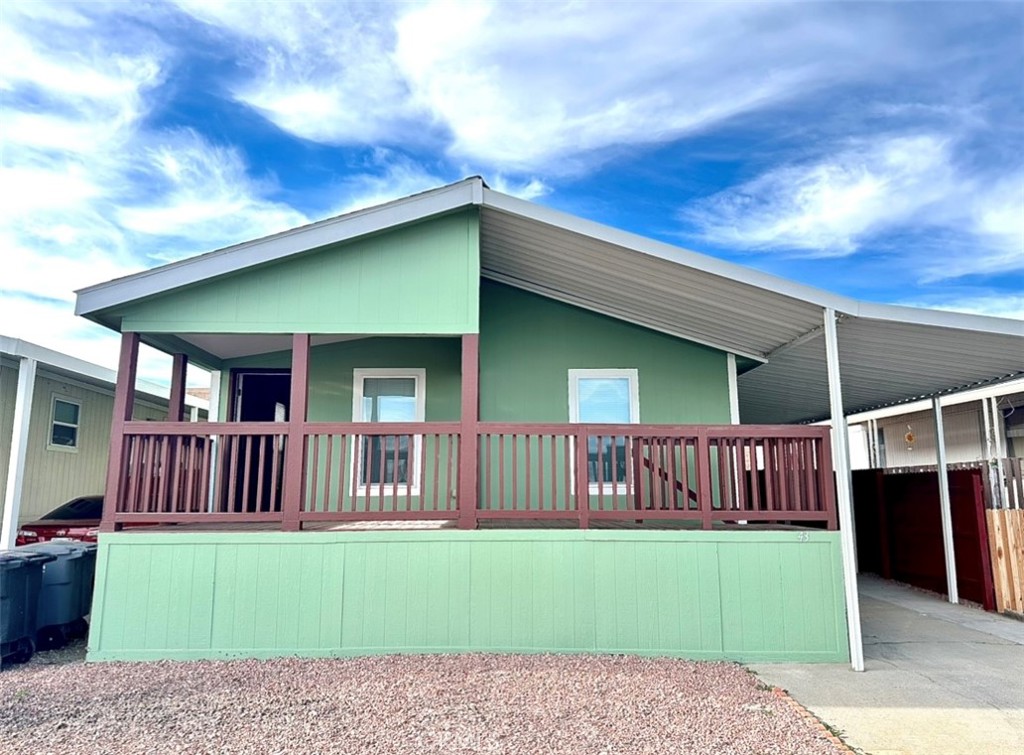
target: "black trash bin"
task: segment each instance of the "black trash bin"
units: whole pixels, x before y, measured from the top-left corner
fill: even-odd
[[[82,559],[80,565],[79,616],[68,630],[70,637],[75,638],[85,637],[88,631],[88,624],[85,618],[90,615],[91,611],[95,579],[97,552],[98,547],[96,543],[90,543],[73,540],[56,539],[49,542],[81,551]]]
[[[30,659],[34,652],[38,604],[44,565],[53,560],[54,556],[39,552],[28,552],[21,549],[15,551],[0,551],[0,663],[21,663]]]
[[[45,554],[52,557],[43,567],[42,581],[39,592],[36,625],[36,646],[40,651],[62,647],[72,636],[81,631],[83,595],[85,581],[84,568],[86,562],[83,551],[65,541],[50,541],[20,547],[20,551]]]

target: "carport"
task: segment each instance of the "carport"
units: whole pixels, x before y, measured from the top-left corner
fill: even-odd
[[[852,667],[864,670],[846,415],[928,398],[937,410],[943,395],[1024,375],[1024,321],[857,301],[566,214],[480,187],[470,201],[481,206],[481,276],[618,318],[627,313],[633,321],[659,331],[730,351],[734,423],[751,424],[831,422],[843,551],[846,600]],[[958,602],[944,447],[939,445],[940,493],[950,602]],[[938,438],[943,436],[941,411],[934,412]]]

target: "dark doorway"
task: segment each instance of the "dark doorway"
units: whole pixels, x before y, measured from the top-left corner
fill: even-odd
[[[224,486],[223,500],[227,510],[237,512],[265,512],[280,511],[283,475],[285,433],[283,427],[281,433],[223,437],[222,458],[229,469],[234,469],[233,482]],[[289,418],[289,407],[291,376],[289,370],[275,369],[243,369],[232,371],[232,416],[235,422],[286,422]]]
[[[253,370],[236,370],[232,372],[233,394],[233,417],[235,421],[254,422],[287,421],[291,378],[289,370]]]

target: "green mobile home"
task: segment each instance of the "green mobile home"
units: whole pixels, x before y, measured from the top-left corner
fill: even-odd
[[[702,658],[844,660],[860,653],[851,544],[837,519],[848,507],[848,472],[827,428],[793,423],[836,415],[836,384],[822,368],[837,370],[837,319],[848,333],[855,320],[836,316],[846,300],[506,197],[477,178],[79,291],[78,313],[124,334],[89,655],[94,660],[457,651],[597,651],[671,654]],[[137,422],[130,410],[139,342],[173,353],[172,395],[190,361],[215,371],[216,422],[189,425],[175,405],[167,422]],[[806,348],[813,349],[809,370],[792,372]],[[858,406],[887,398],[858,391]],[[907,329],[935,325],[901,321]]]

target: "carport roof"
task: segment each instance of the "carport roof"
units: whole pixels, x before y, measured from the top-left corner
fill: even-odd
[[[779,423],[816,420],[829,415],[822,318],[828,309],[837,312],[844,409],[850,413],[959,390],[1024,374],[1024,321],[862,302],[577,217],[493,191],[477,176],[431,191],[181,261],[79,291],[76,312],[116,329],[103,310],[344,241],[471,207],[480,208],[481,276],[745,357],[738,382],[741,416],[744,423]]]

